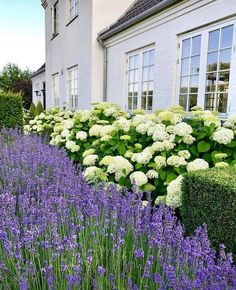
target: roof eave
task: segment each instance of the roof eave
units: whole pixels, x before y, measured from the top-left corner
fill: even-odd
[[[40,70],[39,70],[34,73],[30,76],[31,79],[43,73],[45,73],[45,68]]]
[[[179,0],[167,0],[157,4],[151,8],[147,10],[139,15],[124,23],[110,31],[106,32],[103,31],[99,33],[98,38],[102,42],[115,35],[127,29],[141,21],[164,9],[171,5],[176,3]]]

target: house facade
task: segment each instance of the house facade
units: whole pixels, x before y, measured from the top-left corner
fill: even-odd
[[[235,50],[236,36],[236,0],[139,0],[133,1],[91,0],[57,1],[43,1],[46,18],[46,79],[47,105],[52,106],[65,104],[72,108],[89,109],[92,102],[105,101],[116,103],[126,110],[143,109],[150,112],[158,108],[165,109],[174,105],[180,104],[188,111],[192,107],[197,105],[209,110],[219,110],[223,115],[236,113],[236,54]],[[72,2],[77,4],[77,8],[73,8]],[[69,14],[75,11],[74,18]],[[55,5],[59,5],[59,11]]]
[[[46,98],[46,83],[45,68],[45,64],[44,64],[31,76],[32,84],[32,96],[34,104],[38,105],[38,102],[41,102],[44,108],[46,109],[47,105]]]

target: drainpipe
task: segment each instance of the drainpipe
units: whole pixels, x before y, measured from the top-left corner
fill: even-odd
[[[107,82],[108,76],[107,71],[108,73],[107,66],[108,62],[107,53],[107,48],[103,41],[99,38],[97,38],[97,40],[101,46],[103,50],[103,56],[104,54],[103,63],[103,101],[106,102],[107,102]]]

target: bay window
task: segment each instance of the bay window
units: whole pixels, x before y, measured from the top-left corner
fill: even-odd
[[[127,72],[128,80],[128,110],[132,110],[141,109],[151,111],[153,106],[154,82],[155,53],[155,48],[148,48],[150,49],[145,49],[135,53],[128,55],[128,68]]]
[[[209,28],[191,36],[182,38],[181,47],[179,89],[179,104],[184,107],[188,111],[190,111],[192,107],[197,105],[204,106],[204,109],[213,111],[216,110],[222,113],[227,113],[229,92],[229,86],[231,71],[231,64],[232,58],[234,23],[224,24],[219,26]]]

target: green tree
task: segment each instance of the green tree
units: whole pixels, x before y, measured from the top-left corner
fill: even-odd
[[[0,92],[3,92],[8,93],[6,92],[20,93],[22,96],[23,104],[25,109],[29,109],[30,105],[32,101],[32,83],[30,77],[32,73],[29,69],[23,70],[19,68],[20,67],[13,63],[8,63],[3,69],[0,73]]]

